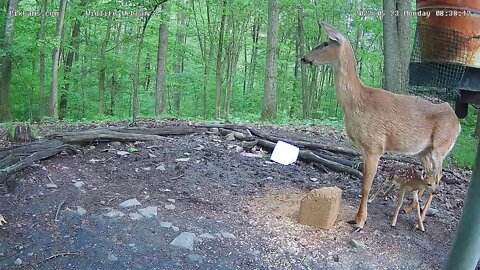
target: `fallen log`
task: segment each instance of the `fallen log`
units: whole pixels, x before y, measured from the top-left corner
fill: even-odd
[[[66,151],[71,154],[78,152],[73,146],[66,144],[58,144],[58,141],[45,141],[42,143],[38,143],[37,147],[37,151],[33,153],[27,148],[21,146],[14,149],[9,150],[10,154],[2,159],[0,162],[4,167],[0,167],[0,182],[5,181],[18,172],[30,166],[35,162],[48,158],[64,151]]]
[[[359,178],[363,178],[363,174],[359,171],[350,167],[340,164],[331,160],[320,157],[309,150],[300,150],[299,154],[299,158],[304,161],[316,162],[321,164],[328,168],[335,170],[335,171],[344,172]],[[261,147],[271,152],[272,152],[275,147],[276,143],[271,142],[263,139],[259,139],[257,143]]]
[[[88,130],[86,131],[57,133],[46,136],[48,137],[46,138],[59,140],[66,143],[81,144],[95,142],[122,141],[122,142],[135,141],[146,141],[159,140],[165,138],[157,135],[142,134],[122,132],[120,131],[116,131],[104,128]]]
[[[117,132],[125,133],[138,134],[145,134],[162,136],[166,136],[171,135],[171,136],[182,135],[186,135],[198,133],[203,133],[208,131],[208,128],[200,126],[163,126],[159,127],[150,128],[142,127],[130,127],[124,128],[110,127],[106,129]]]

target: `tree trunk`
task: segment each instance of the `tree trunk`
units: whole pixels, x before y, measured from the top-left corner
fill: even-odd
[[[260,28],[260,20],[259,15],[255,15],[254,21],[252,29],[252,49],[250,65],[250,70],[248,87],[248,91],[251,95],[252,94],[254,86],[255,78],[255,72],[257,59],[258,51],[258,43]]]
[[[110,108],[109,112],[111,116],[114,116],[115,101],[116,95],[118,91],[117,72],[117,70],[115,66],[114,65],[113,69],[111,81],[110,100]],[[115,40],[115,50],[114,48],[115,55],[119,55],[120,36],[121,32],[122,24],[120,21],[117,25],[116,29]]]
[[[133,101],[132,108],[133,106],[132,117],[132,122],[135,124],[137,120],[139,113],[138,95],[139,83],[140,63],[144,40],[146,28],[151,17],[159,5],[166,1],[157,2],[156,3],[147,17],[145,17],[143,26],[142,26],[140,35],[140,39],[136,56],[135,66],[134,73],[132,76],[133,82],[133,95],[132,99]]]
[[[224,35],[225,29],[226,13],[226,9],[227,1],[225,0],[223,2],[221,19],[220,26],[220,30],[219,35],[217,52],[216,67],[216,89],[215,94],[216,92],[215,99],[215,115],[218,119],[221,115],[221,103],[222,85],[222,81],[223,65],[222,61],[223,49]]]
[[[385,15],[383,18],[384,52],[384,88],[387,90],[398,93],[405,93],[408,83],[408,70],[409,56],[410,34],[410,16],[402,14],[406,10],[410,10],[410,5],[409,1],[399,0],[383,0]]]
[[[310,104],[308,92],[306,66],[301,64],[300,63],[301,75],[302,101],[303,107],[302,105],[303,111],[303,119],[307,119],[310,115],[310,109],[309,104]],[[298,39],[299,55],[301,56],[305,55],[305,51],[304,28],[304,20],[303,22],[304,13],[303,8],[299,6],[298,10],[297,23],[297,35]],[[297,62],[301,61],[297,57]]]
[[[57,20],[55,39],[55,46],[53,50],[52,57],[52,81],[50,93],[49,106],[49,115],[55,119],[58,119],[59,114],[58,107],[58,78],[60,59],[60,51],[63,32],[63,28],[66,5],[67,0],[60,0],[60,4],[59,13]]]
[[[157,57],[156,90],[156,95],[155,114],[158,115],[163,114],[165,110],[165,92],[166,70],[167,44],[168,44],[168,9],[167,4],[162,4],[162,11],[164,17],[160,25],[159,29],[158,52]]]
[[[10,91],[12,64],[12,59],[10,50],[12,45],[14,25],[14,18],[13,13],[15,12],[17,4],[17,0],[9,0],[7,7],[7,11],[6,18],[5,22],[2,22],[0,36],[0,48],[3,52],[4,55],[0,58],[0,70],[1,74],[0,87],[0,122],[8,121],[12,118],[11,111],[10,95]]]
[[[184,52],[185,40],[186,36],[185,34],[186,16],[182,11],[177,17],[177,22],[178,26],[176,34],[176,46],[180,48],[173,68],[175,73],[176,83],[174,88],[173,99],[174,109],[176,114],[178,115],[180,114],[181,98],[181,85],[177,82],[181,81],[181,76],[183,72]],[[185,4],[185,1],[182,2]]]
[[[110,15],[108,18],[107,27],[104,40],[103,40],[101,48],[99,63],[100,63],[99,76],[99,93],[98,108],[98,112],[99,116],[103,116],[105,112],[105,88],[106,70],[106,66],[105,59],[107,46],[110,38],[111,27],[112,23],[112,18]]]
[[[278,0],[268,0],[268,21],[267,44],[266,59],[265,78],[262,113],[262,119],[267,120],[275,119],[277,117],[276,98],[276,88],[277,66],[277,60],[279,40],[279,5]]]
[[[67,112],[67,104],[68,100],[67,100],[70,83],[69,76],[71,72],[75,54],[74,48],[78,46],[79,41],[78,39],[80,32],[80,21],[76,18],[72,31],[72,38],[70,43],[70,47],[68,52],[65,67],[64,78],[64,82],[63,90],[60,96],[60,112],[59,119],[65,119]]]
[[[46,18],[45,14],[47,5],[47,0],[41,0],[41,21],[39,33],[39,91],[39,113],[40,119],[44,117],[46,108],[45,89],[45,38]]]

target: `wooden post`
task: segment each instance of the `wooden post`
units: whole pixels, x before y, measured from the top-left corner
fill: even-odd
[[[476,162],[470,183],[467,197],[465,201],[462,215],[457,229],[455,238],[451,247],[445,266],[445,270],[468,269],[476,269],[476,266],[480,258],[480,181],[480,143],[477,147]]]

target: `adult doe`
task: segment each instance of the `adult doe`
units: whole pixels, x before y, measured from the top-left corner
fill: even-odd
[[[418,155],[428,176],[433,177],[438,185],[442,175],[443,160],[452,148],[460,131],[460,123],[454,111],[447,103],[434,104],[420,97],[395,94],[387,91],[366,86],[358,78],[356,67],[357,64],[351,44],[337,29],[326,23],[321,23],[330,38],[316,47],[302,58],[303,63],[312,65],[333,64],[335,72],[335,93],[344,113],[344,121],[348,137],[361,149],[364,168],[361,202],[355,219],[348,223],[355,224],[354,231],[358,231],[363,228],[367,217],[367,200],[377,169],[380,156],[386,152],[395,152],[410,155]]]

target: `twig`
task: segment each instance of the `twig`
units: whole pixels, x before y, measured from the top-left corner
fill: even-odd
[[[61,208],[65,202],[66,201],[63,201],[58,205],[55,217],[55,222],[59,221],[58,218],[59,213],[61,209]]]
[[[47,177],[52,184],[56,185],[56,183],[51,179],[50,175],[47,174]]]
[[[81,252],[64,252],[62,253],[58,253],[51,256],[45,259],[38,263],[37,262],[37,267],[41,264],[42,264],[52,259],[59,257],[68,256],[83,255],[83,253]]]
[[[181,174],[180,175],[172,178],[171,180],[176,180],[181,178],[185,175]]]

